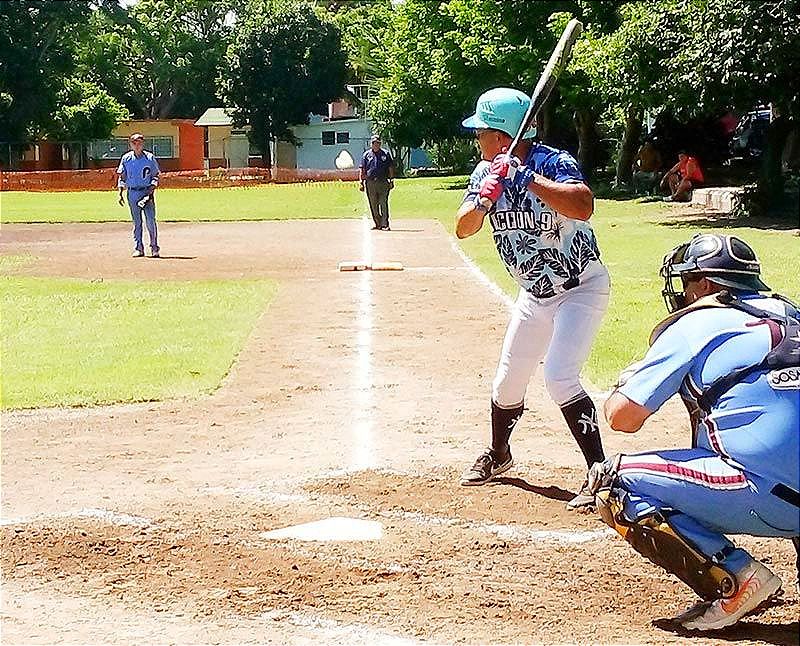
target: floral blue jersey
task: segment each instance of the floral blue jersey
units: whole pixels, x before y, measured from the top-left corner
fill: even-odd
[[[602,271],[599,250],[594,233],[588,222],[566,217],[548,206],[534,194],[525,189],[519,189],[505,182],[503,193],[487,215],[490,221],[497,250],[508,271],[521,287],[537,298],[548,298],[574,286],[596,271]],[[540,175],[557,182],[585,182],[584,178],[574,158],[568,153],[540,144],[534,144],[523,163]],[[489,172],[490,162],[481,160],[472,173],[463,200],[477,203],[481,181]]]

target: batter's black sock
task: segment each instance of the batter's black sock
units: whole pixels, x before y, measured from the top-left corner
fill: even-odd
[[[491,405],[492,450],[497,458],[501,458],[506,457],[509,453],[509,439],[514,427],[520,418],[524,409],[523,405],[510,409],[504,409],[500,407],[492,400]]]
[[[595,406],[589,396],[585,395],[579,399],[561,407],[562,413],[589,467],[596,462],[602,462],[605,458],[599,428]]]

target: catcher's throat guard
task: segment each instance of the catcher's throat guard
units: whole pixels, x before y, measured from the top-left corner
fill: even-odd
[[[701,553],[677,532],[669,523],[669,518],[657,512],[632,522],[628,521],[622,512],[622,505],[613,492],[609,489],[602,489],[595,494],[598,511],[603,521],[620,534],[639,553],[655,564],[674,574],[691,588],[697,594],[706,601],[732,597],[736,594],[738,587],[736,577],[730,572]]]

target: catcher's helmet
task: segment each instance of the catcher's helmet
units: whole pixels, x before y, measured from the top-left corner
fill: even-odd
[[[766,291],[770,289],[760,278],[760,264],[753,249],[746,243],[737,237],[717,234],[697,234],[691,240],[676,247],[665,256],[660,273],[664,280],[664,288],[662,292],[668,311],[673,312],[686,306],[683,282],[677,290],[674,280],[691,276],[704,277],[713,282],[736,291]]]

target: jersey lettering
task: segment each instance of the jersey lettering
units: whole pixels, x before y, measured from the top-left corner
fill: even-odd
[[[793,390],[800,389],[800,368],[783,368],[785,369],[774,370],[768,373],[768,382],[771,387],[776,390]]]
[[[549,298],[578,284],[589,275],[584,271],[601,271],[600,254],[594,234],[588,222],[568,218],[551,208],[532,192],[504,181],[503,192],[488,215],[493,232],[494,243],[507,270],[520,286],[537,298]],[[563,182],[583,181],[577,166],[568,153],[536,143],[526,157],[525,164],[534,168],[536,172],[554,181]],[[489,163],[482,160],[474,170],[464,199],[476,202],[482,181],[489,172]]]

